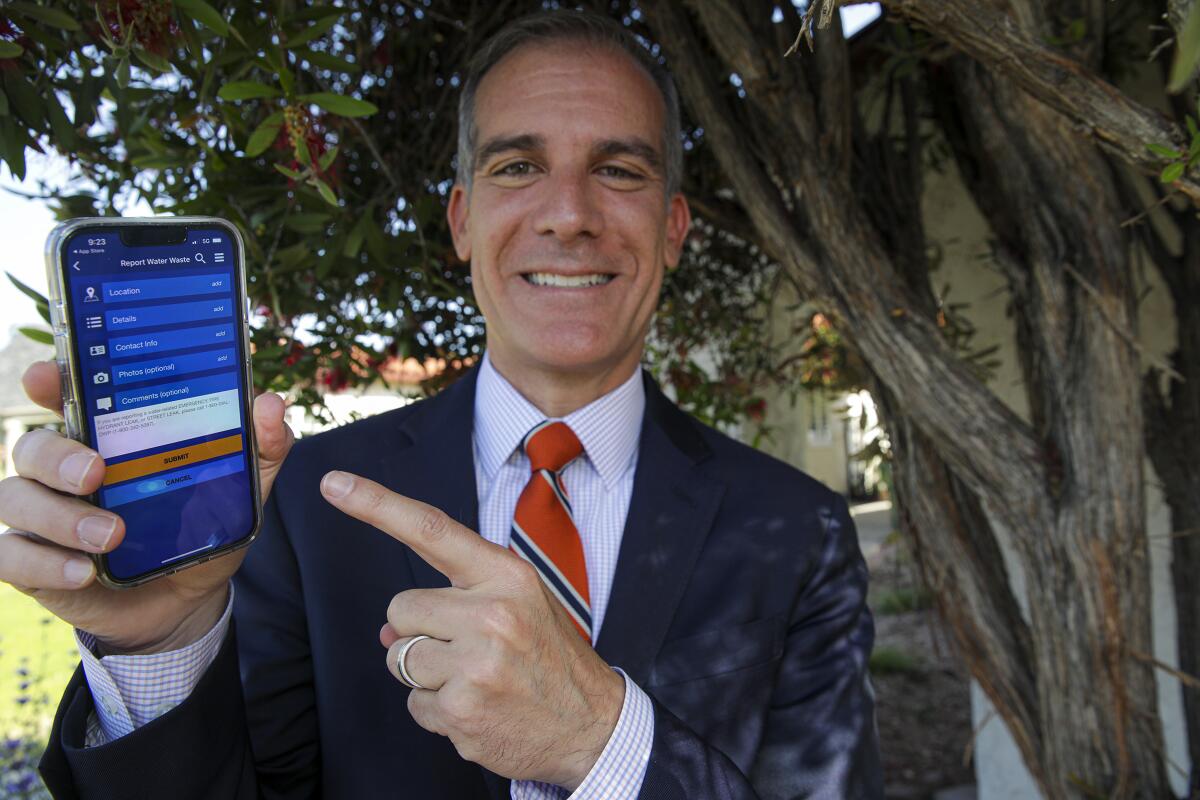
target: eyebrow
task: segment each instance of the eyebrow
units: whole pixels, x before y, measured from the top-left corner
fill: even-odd
[[[626,138],[606,139],[600,141],[593,148],[593,155],[598,157],[629,156],[642,160],[655,172],[662,173],[662,158],[657,149],[643,139],[635,136]],[[482,144],[476,153],[475,164],[481,167],[497,156],[514,151],[522,151],[527,152],[545,149],[545,138],[537,134],[517,134],[517,135],[493,137]]]

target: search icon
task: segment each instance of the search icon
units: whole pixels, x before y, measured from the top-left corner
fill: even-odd
[[[204,257],[202,253],[195,253],[195,260],[200,263],[206,263]]]

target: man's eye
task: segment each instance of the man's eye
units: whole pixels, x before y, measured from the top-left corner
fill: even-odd
[[[600,168],[600,173],[607,177],[611,177],[624,180],[639,179],[643,176],[618,166],[610,165],[605,165]]]
[[[518,161],[506,165],[497,170],[495,174],[507,176],[525,176],[531,174],[533,167],[532,163],[525,161]]]

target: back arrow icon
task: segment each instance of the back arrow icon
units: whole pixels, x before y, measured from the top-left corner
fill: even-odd
[[[73,263],[72,268],[78,271],[80,270],[79,263],[81,263],[77,261]]]

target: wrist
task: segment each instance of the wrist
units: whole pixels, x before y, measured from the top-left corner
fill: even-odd
[[[159,637],[142,642],[128,644],[96,640],[97,655],[150,655],[182,649],[202,639],[220,620],[228,603],[229,588],[227,583],[216,591],[202,598],[192,606],[178,624]]]
[[[577,740],[578,747],[570,754],[570,762],[567,766],[568,779],[557,784],[573,793],[590,773],[602,755],[617,726],[625,700],[626,684],[622,675],[605,664],[599,691],[592,696],[597,699],[592,706],[593,712],[590,718],[594,722],[581,732],[581,738]]]

